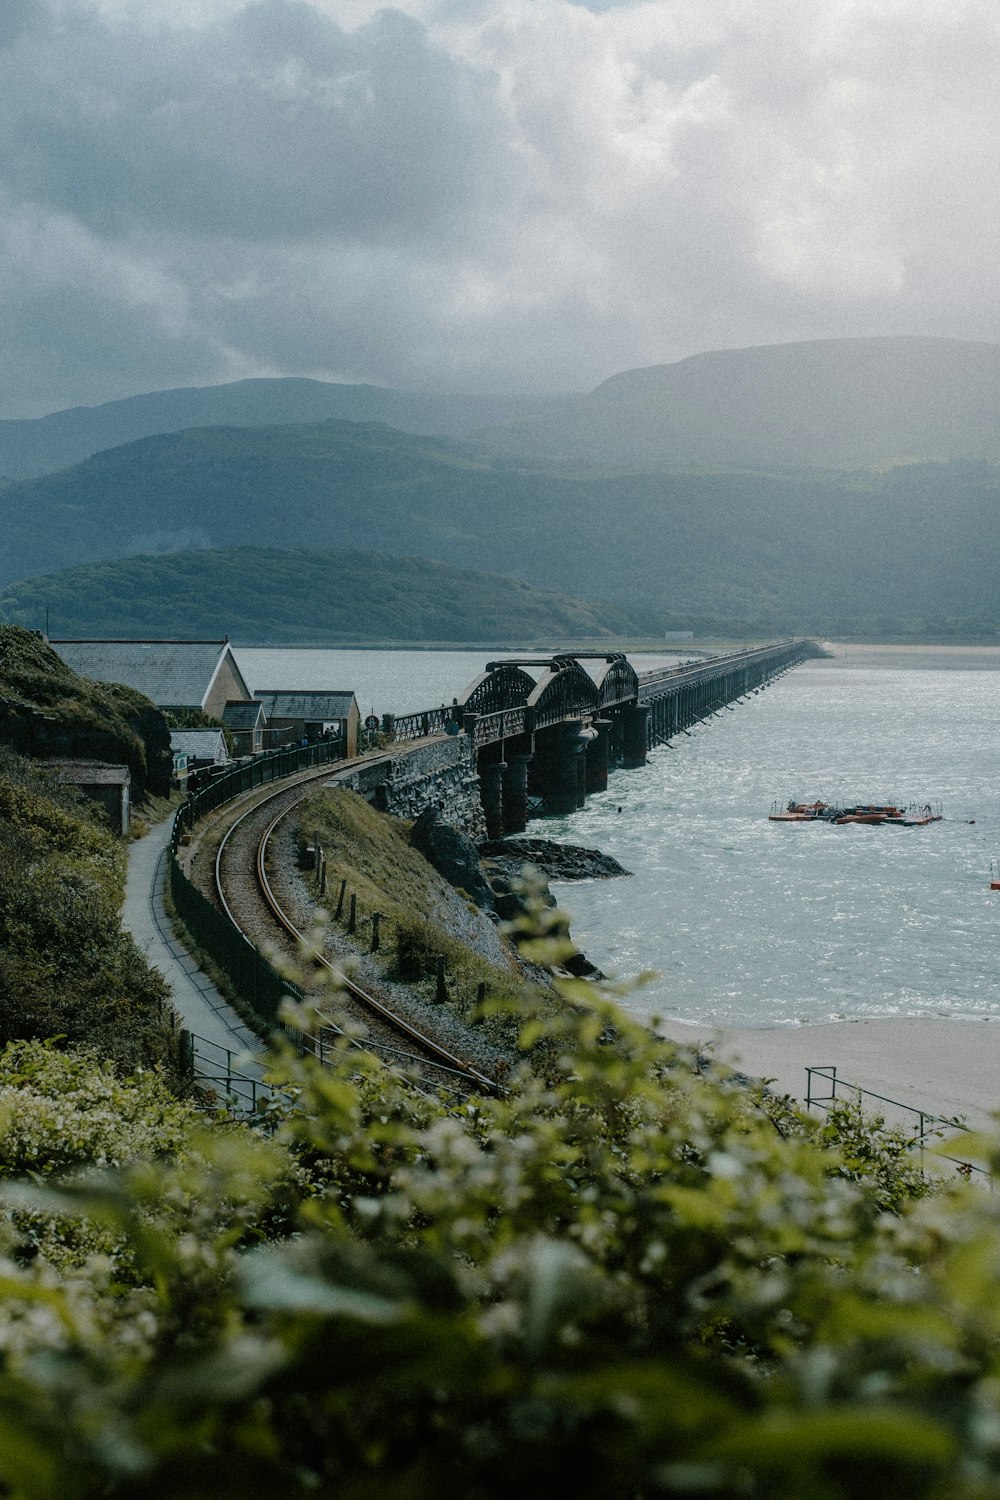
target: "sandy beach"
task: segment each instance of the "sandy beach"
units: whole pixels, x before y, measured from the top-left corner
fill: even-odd
[[[989,1126],[991,1113],[1000,1108],[1000,1021],[902,1020],[865,1020],[740,1031],[662,1021],[660,1031],[677,1042],[713,1044],[715,1056],[751,1075],[772,1080],[775,1089],[805,1102],[807,1066],[834,1065],[838,1078],[925,1112],[962,1119],[972,1128]],[[876,1109],[876,1101],[865,1101],[868,1108]],[[886,1108],[886,1118],[891,1121],[894,1112]]]

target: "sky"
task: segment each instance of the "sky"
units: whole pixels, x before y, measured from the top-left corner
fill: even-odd
[[[818,338],[913,334],[1000,341],[1000,8],[991,0],[408,0],[397,6],[330,0],[0,0],[0,417],[25,417],[155,389],[285,374],[422,389],[489,391],[587,390],[613,373],[714,349]]]

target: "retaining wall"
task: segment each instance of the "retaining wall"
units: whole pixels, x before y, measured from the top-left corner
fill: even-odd
[[[443,821],[459,828],[477,842],[487,837],[475,763],[475,748],[469,735],[440,737],[388,747],[382,756],[331,776],[331,782],[355,790],[380,809],[397,817],[411,819],[432,808],[440,812]]]

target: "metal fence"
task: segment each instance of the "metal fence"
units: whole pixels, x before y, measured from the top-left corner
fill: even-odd
[[[336,741],[320,741],[315,743],[287,747],[252,758],[213,778],[209,784],[190,795],[175,817],[172,847],[175,853],[180,835],[210,811],[241,794],[272,781],[285,778],[299,771],[321,766],[342,759],[340,742]]]
[[[185,876],[175,856],[171,855],[169,866],[170,891],[177,914],[198,946],[205,951],[226,975],[241,998],[268,1028],[276,1025],[281,1004],[286,995],[303,999],[303,991],[273,968],[252,943]]]
[[[338,743],[326,742],[296,746],[254,758],[215,778],[210,784],[190,796],[175,816],[168,860],[170,892],[177,914],[195,941],[229,978],[238,995],[267,1028],[275,1027],[284,997],[303,998],[303,991],[277,971],[213,903],[188,880],[176,856],[182,837],[198,820],[216,808],[253,788],[341,759]]]
[[[249,1071],[255,1067],[255,1060],[186,1030],[181,1032],[181,1065],[184,1076],[206,1097],[204,1101],[214,1108],[221,1107],[231,1113],[241,1115],[258,1115],[273,1100],[287,1097],[282,1091],[263,1081],[257,1072]]]
[[[879,1094],[839,1077],[835,1065],[806,1066],[807,1079],[806,1106],[826,1109],[839,1102],[856,1101],[863,1104],[867,1099],[888,1107],[901,1115],[904,1129],[909,1123],[915,1127],[909,1147],[920,1152],[922,1167],[924,1162],[924,1149],[927,1143],[939,1139],[946,1133],[961,1132],[970,1133],[963,1121],[953,1117],[945,1117]],[[933,1159],[953,1163],[963,1176],[970,1177],[974,1174],[983,1178],[992,1188],[992,1176],[988,1168],[979,1163],[935,1149]]]

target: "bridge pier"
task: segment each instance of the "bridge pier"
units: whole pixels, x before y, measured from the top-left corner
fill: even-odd
[[[521,833],[526,830],[528,821],[528,778],[532,755],[531,750],[513,751],[507,750],[505,769],[503,774],[502,793],[503,804],[502,809],[503,828],[505,833]]]
[[[481,798],[486,825],[487,837],[493,839],[501,837],[504,831],[503,775],[508,766],[502,760],[486,760],[481,757],[478,768],[481,792]]]
[[[586,747],[585,758],[585,770],[586,774],[585,791],[590,794],[607,790],[609,769],[610,737],[612,721],[608,719],[595,719],[592,724],[596,734]]]
[[[609,736],[609,766],[614,768],[622,764],[624,756],[624,721],[622,712],[616,709],[612,714]]]
[[[624,718],[624,747],[623,763],[626,768],[635,768],[645,765],[649,740],[650,707],[644,703],[628,706]]]
[[[586,795],[586,749],[596,736],[588,720],[574,716],[552,726],[536,735],[536,754],[531,767],[532,789],[544,799],[545,813],[555,815],[573,812],[583,805]]]

